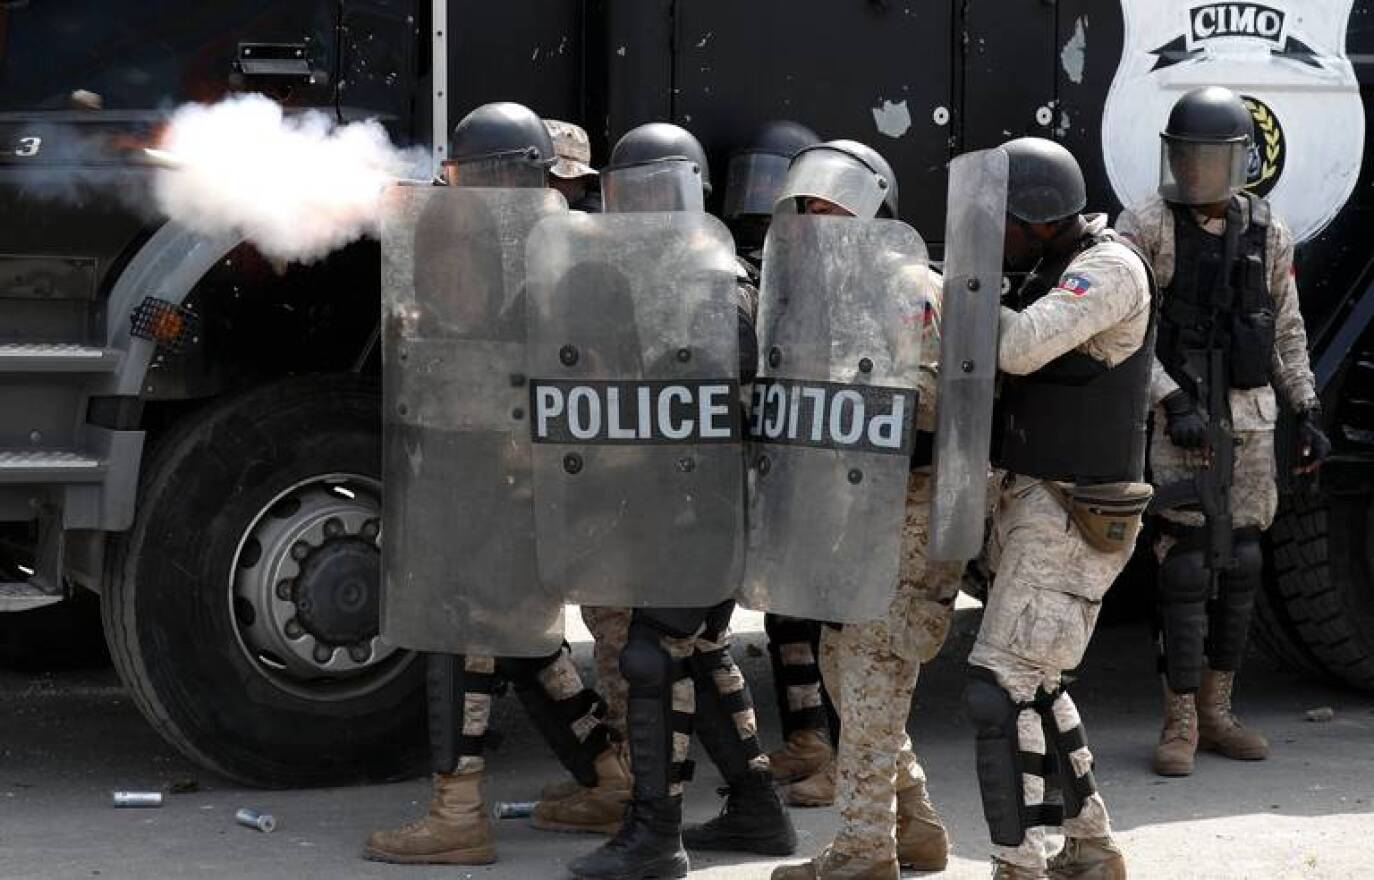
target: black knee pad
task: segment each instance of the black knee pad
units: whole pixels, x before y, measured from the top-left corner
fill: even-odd
[[[735,714],[753,709],[753,702],[747,683],[738,691],[722,693],[714,673],[732,663],[725,648],[707,652],[695,652],[687,663],[695,685],[696,716],[694,730],[711,759],[728,783],[749,774],[749,763],[763,753],[756,735],[742,739],[734,721]]]
[[[672,658],[660,644],[660,633],[651,627],[640,625],[637,621],[631,625],[627,642],[620,655],[619,668],[631,691],[661,693],[669,688],[674,677]]]
[[[1097,791],[1094,775],[1091,768],[1081,775],[1077,773],[1071,758],[1072,753],[1087,746],[1086,732],[1080,716],[1079,724],[1070,730],[1060,731],[1052,707],[1061,700],[1068,700],[1066,690],[1062,687],[1042,701],[1037,701],[1037,708],[1040,712],[1047,745],[1047,752],[1054,757],[1049,763],[1053,786],[1061,792],[1064,817],[1075,817],[1080,814],[1087,799]]]
[[[584,686],[575,694],[559,699],[545,689],[539,674],[560,660],[567,648],[566,644],[560,650],[541,658],[498,658],[497,670],[513,683],[518,697],[537,730],[565,768],[584,786],[596,786],[595,758],[608,746],[610,737],[609,728],[605,725],[606,705],[596,692]],[[596,727],[580,736],[574,725],[589,715],[595,716],[599,722]]]
[[[432,770],[441,773],[452,773],[460,756],[482,756],[485,744],[485,735],[465,735],[462,715],[466,702],[465,697],[467,693],[493,694],[495,689],[495,675],[488,673],[476,673],[465,669],[465,658],[459,655],[430,653],[426,655],[426,686]]]
[[[1263,552],[1258,529],[1237,530],[1234,544],[1235,566],[1220,576],[1217,595],[1208,608],[1209,623],[1206,644],[1206,654],[1211,668],[1226,671],[1234,671],[1239,668],[1246,649],[1256,595],[1261,587],[1263,572]]]
[[[1062,819],[1062,812],[1052,815],[1045,806],[1029,807],[1025,804],[1022,773],[1046,776],[1043,758],[1022,751],[1019,744],[1017,717],[1025,706],[1018,703],[999,685],[991,672],[980,667],[972,667],[964,695],[965,708],[976,728],[976,769],[985,816],[992,841],[1003,846],[1021,845],[1026,828],[1042,825],[1058,825]]]
[[[1207,630],[1207,602],[1212,577],[1205,565],[1202,548],[1190,540],[1173,546],[1161,564],[1159,572],[1159,616],[1163,634],[1162,672],[1166,677],[1170,688],[1176,692],[1188,693],[1196,691],[1200,685],[1203,660],[1203,645]]]

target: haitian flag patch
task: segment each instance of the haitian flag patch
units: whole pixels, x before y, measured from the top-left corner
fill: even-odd
[[[1092,286],[1092,282],[1086,277],[1079,275],[1068,275],[1063,277],[1057,285],[1056,290],[1075,296],[1081,296],[1086,295]]]

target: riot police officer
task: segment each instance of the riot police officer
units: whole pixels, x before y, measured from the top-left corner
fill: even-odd
[[[787,786],[785,792],[789,803],[806,806],[829,806],[835,796],[834,744],[838,742],[838,718],[823,687],[818,661],[821,626],[820,622],[770,613],[765,615],[765,630],[785,745],[769,753],[770,765],[776,781]],[[744,147],[734,150],[729,162],[722,214],[734,237],[740,260],[753,283],[757,285],[762,267],[764,240],[793,156],[821,140],[810,128],[793,121],[776,119],[761,125]]]
[[[934,426],[939,333],[940,277],[920,264],[901,270],[897,283],[918,289],[921,368],[917,372],[916,440],[908,475],[898,583],[885,615],[871,621],[823,628],[819,651],[824,680],[842,718],[837,766],[840,825],[832,842],[810,862],[775,869],[773,880],[824,880],[828,878],[897,878],[901,866],[927,871],[944,869],[950,848],[946,830],[927,793],[924,771],[915,757],[906,724],[920,666],[936,656],[949,628],[962,565],[928,560],[931,446],[930,434]],[[855,141],[839,140],[804,149],[796,156],[776,213],[795,212],[836,217],[873,216],[896,218],[899,191],[891,167],[875,150]],[[858,180],[868,191],[855,192],[850,183]]]
[[[617,828],[629,791],[628,765],[612,741],[604,718],[607,707],[597,694],[583,685],[566,643],[546,657],[523,659],[427,653],[427,689],[434,790],[426,817],[395,830],[373,832],[366,845],[365,857],[380,861],[410,863],[486,864],[496,860],[495,848],[481,790],[485,761],[483,750],[498,677],[511,681],[538,730],[576,779],[591,793],[576,812],[563,811],[561,828],[609,833]],[[497,103],[476,108],[454,127],[445,176],[450,187],[543,188],[555,155],[549,135],[539,117],[521,104]],[[492,292],[474,289],[468,309],[484,312]],[[476,260],[501,256],[497,253],[459,255]],[[443,228],[418,231],[418,236],[444,235]],[[392,595],[386,600],[397,605],[405,598]],[[448,240],[438,246],[451,251],[455,244]],[[478,236],[478,246],[491,242]]]
[[[794,851],[797,837],[775,789],[767,759],[758,742],[752,696],[730,654],[728,625],[735,603],[728,601],[707,608],[635,608],[619,666],[629,685],[627,724],[633,783],[632,801],[620,832],[601,848],[570,863],[572,874],[585,878],[681,877],[687,873],[688,861],[684,846],[786,855]],[[607,214],[639,212],[703,212],[709,176],[705,152],[690,132],[668,123],[650,123],[629,131],[618,141],[601,176],[603,202]],[[681,830],[682,785],[692,774],[688,751],[695,720],[704,745],[729,786],[722,815],[699,828]],[[738,300],[741,374],[748,380],[755,368],[753,320],[757,296],[742,287]]]
[[[997,878],[1125,877],[1124,859],[1112,841],[1106,808],[1093,780],[1091,755],[1079,714],[1062,681],[1062,671],[1078,666],[1092,633],[1103,596],[1129,558],[1150,491],[1143,478],[1153,326],[1150,272],[1142,257],[1108,230],[1103,216],[1082,216],[1087,194],[1080,166],[1062,146],[1037,138],[1021,138],[1003,145],[1009,159],[1005,254],[1008,269],[1032,272],[1001,315],[997,365],[1003,375],[994,464],[1006,472],[994,517],[991,555],[996,573],[970,663],[964,703],[976,729],[977,770]],[[1068,842],[1048,865],[1045,827],[1062,824]],[[1046,804],[1046,789],[1061,790],[1063,807]]]
[[[1161,513],[1156,551],[1161,561],[1158,590],[1165,705],[1163,729],[1154,756],[1154,771],[1165,776],[1189,775],[1198,747],[1240,760],[1259,760],[1269,753],[1265,737],[1241,724],[1230,708],[1234,679],[1244,655],[1252,611],[1262,575],[1261,533],[1272,523],[1277,505],[1274,445],[1277,388],[1295,413],[1304,469],[1317,468],[1330,451],[1310,365],[1293,264],[1293,237],[1265,200],[1244,190],[1248,164],[1256,160],[1252,116],[1239,96],[1222,87],[1205,87],[1185,93],[1174,105],[1162,136],[1161,184],[1157,196],[1122,213],[1117,227],[1148,255],[1163,291],[1156,363],[1150,388],[1156,433],[1151,448],[1153,478],[1162,499],[1177,485],[1194,485],[1200,473],[1211,490]]]

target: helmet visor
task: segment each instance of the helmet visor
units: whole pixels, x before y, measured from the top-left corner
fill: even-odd
[[[774,213],[800,213],[804,208],[804,200],[812,198],[823,199],[841,207],[857,218],[875,218],[884,202],[887,181],[860,162],[838,150],[812,149],[800,153],[793,161],[774,208]]]
[[[725,219],[734,219],[744,215],[770,216],[786,178],[791,160],[787,157],[771,153],[751,152],[736,155],[730,159],[723,211]]]
[[[1241,191],[1246,184],[1249,156],[1248,145],[1244,139],[1227,142],[1204,142],[1164,136],[1161,140],[1161,164],[1159,193],[1169,202],[1186,205],[1206,205],[1225,201]]]
[[[701,212],[705,210],[703,185],[700,170],[696,164],[685,159],[676,158],[603,171],[600,178],[604,209],[607,213],[669,212],[674,211]]]
[[[547,162],[541,162],[536,150],[521,150],[462,160],[448,160],[443,163],[445,181],[451,186],[493,188],[541,188],[547,186]]]

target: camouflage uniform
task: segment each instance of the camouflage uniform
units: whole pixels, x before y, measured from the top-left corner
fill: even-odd
[[[1235,438],[1240,442],[1236,452],[1232,493],[1232,511],[1235,527],[1256,526],[1267,530],[1277,510],[1273,432],[1278,412],[1274,385],[1245,390],[1231,389],[1229,395]],[[1275,306],[1275,344],[1272,366],[1273,382],[1295,412],[1317,403],[1314,377],[1309,365],[1307,338],[1301,314],[1293,262],[1294,243],[1290,232],[1277,217],[1270,217],[1266,245],[1266,275]],[[1168,205],[1157,195],[1142,205],[1122,212],[1116,228],[1138,245],[1151,261],[1161,290],[1171,284],[1175,270],[1174,217]],[[1151,466],[1157,486],[1186,478],[1205,464],[1202,451],[1180,449],[1158,430],[1152,443]],[[1166,424],[1161,402],[1179,387],[1157,360],[1152,372],[1151,391],[1156,427]],[[1168,511],[1162,517],[1186,525],[1201,526],[1204,520],[1200,512]],[[1201,228],[1214,235],[1225,234],[1226,219],[1196,215]],[[1155,549],[1162,559],[1174,540],[1163,536]],[[1249,202],[1241,199],[1243,221],[1249,225]]]
[[[630,608],[582,606],[581,613],[583,620],[594,640],[593,657],[597,678],[597,688],[607,704],[606,721],[618,740],[623,741],[626,733],[626,705],[628,686],[619,669],[619,656],[627,641],[632,612]]]
[[[996,572],[969,664],[989,670],[1016,704],[1031,704],[1041,691],[1052,694],[1060,689],[1062,672],[1078,666],[1094,629],[1103,596],[1130,558],[1130,548],[1109,554],[1090,547],[1041,479],[1019,475],[1007,475],[996,507],[989,563]],[[1078,278],[1077,290],[1058,288],[1020,312],[1002,309],[998,366],[1004,373],[1029,374],[1075,348],[1110,367],[1119,365],[1143,345],[1150,321],[1149,279],[1137,256],[1121,243],[1102,243],[1083,251],[1063,273]],[[1044,826],[1027,827],[1019,847],[995,846],[996,859],[1043,873],[1048,861]],[[1064,832],[1075,837],[1108,837],[1110,821],[1101,794],[1092,793],[1078,816],[1065,821]],[[1038,711],[1025,706],[1017,716],[1019,750],[1044,755],[1047,746]],[[1071,731],[1081,723],[1071,697],[1061,690],[1053,699],[1053,716],[1060,731]],[[1044,778],[1025,772],[1022,777],[1024,803],[1030,807],[1044,802]],[[1071,756],[1075,776],[1085,775],[1093,761],[1085,745]],[[1090,219],[1090,232],[1105,229],[1105,219]]]
[[[494,683],[497,673],[511,682],[522,701],[532,712],[552,714],[547,723],[537,725],[558,755],[583,785],[596,785],[593,761],[609,744],[609,732],[605,720],[606,706],[596,693],[584,685],[566,643],[555,654],[535,659],[495,658],[471,655],[458,657],[464,683],[459,721],[461,732],[454,769],[441,772],[467,773],[483,770],[485,766],[484,747],[492,710]]]
[[[896,592],[885,616],[869,622],[822,630],[820,662],[825,685],[840,716],[840,737],[837,761],[837,798],[841,822],[830,850],[864,861],[896,861],[897,792],[925,783],[925,775],[914,754],[905,728],[920,667],[935,657],[947,636],[963,565],[928,561],[931,469],[922,466],[909,473],[902,555]],[[939,348],[940,276],[926,271],[922,282],[929,304],[920,353],[924,364],[916,379],[919,393],[917,429],[931,432],[935,427],[936,377]]]

